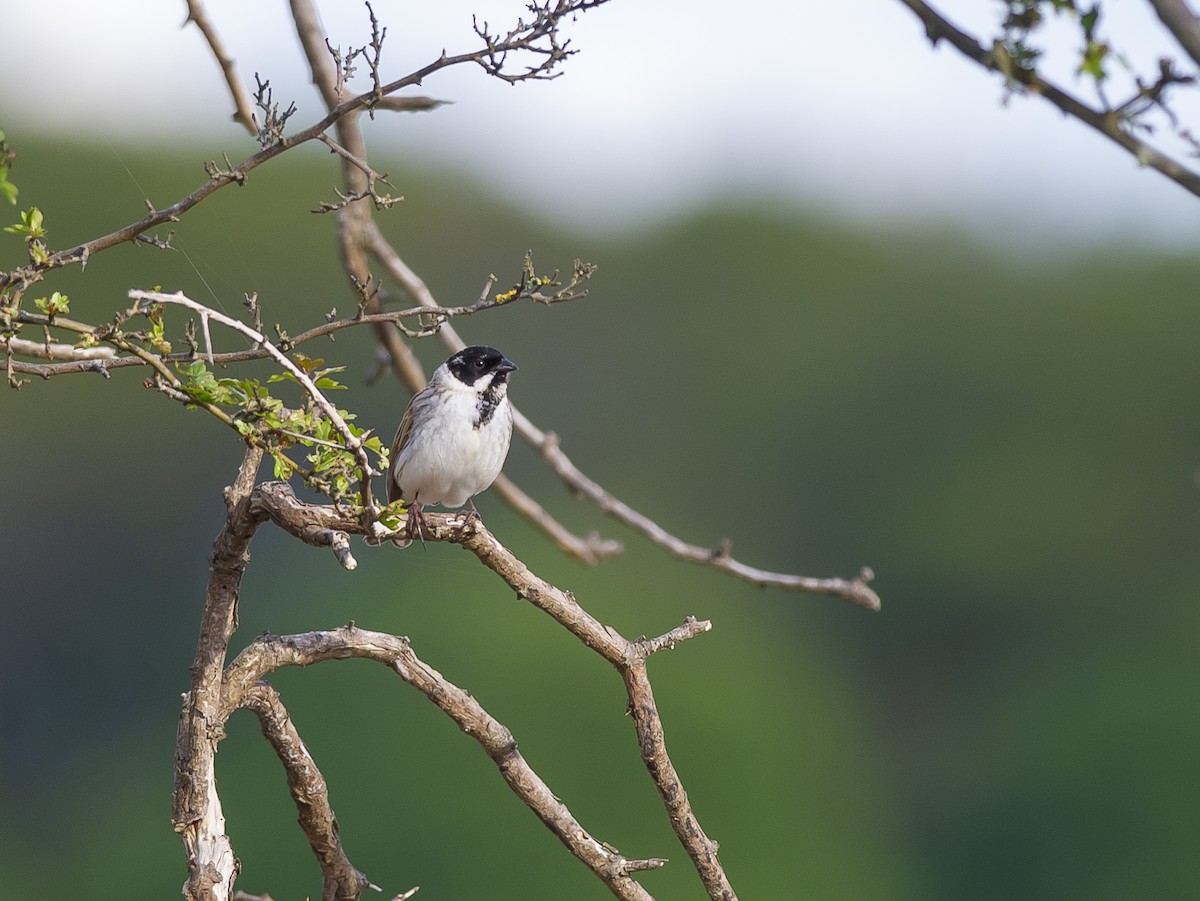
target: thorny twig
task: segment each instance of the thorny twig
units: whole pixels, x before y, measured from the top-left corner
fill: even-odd
[[[261,147],[266,148],[284,140],[284,131],[287,121],[296,113],[297,108],[294,102],[290,103],[287,108],[281,111],[278,103],[274,102],[269,80],[263,81],[256,72],[256,81],[255,104],[264,114],[263,124],[257,131],[256,137]]]
[[[91,255],[129,241],[162,224],[175,221],[213,193],[231,183],[243,184],[251,171],[292,148],[317,139],[331,127],[340,124],[354,113],[378,103],[378,99],[421,83],[433,73],[465,63],[480,63],[499,53],[541,53],[543,40],[556,31],[559,21],[603,3],[607,0],[559,0],[549,18],[540,17],[538,24],[515,28],[505,40],[474,50],[452,55],[445,54],[402,77],[344,100],[337,98],[333,86],[329,86],[333,102],[327,114],[317,122],[289,136],[281,136],[278,140],[236,165],[224,153],[225,168],[210,161],[203,166],[209,179],[204,185],[165,209],[152,211],[145,217],[110,233],[67,249],[51,253],[45,262],[0,273],[0,290],[15,286],[21,291],[44,277],[49,271],[76,263],[85,264]],[[366,158],[343,140],[339,144],[360,158]],[[294,8],[293,14],[299,22],[301,15]],[[547,32],[547,22],[554,24]]]
[[[512,303],[512,299],[501,301],[494,298],[486,292],[472,303],[454,307],[439,307],[435,312],[424,305],[386,312],[364,313],[349,318],[329,319],[323,324],[289,336],[287,345],[290,350],[320,337],[329,337],[342,330],[361,325],[393,325],[409,338],[427,337],[440,329],[447,320],[495,309]],[[14,371],[46,378],[92,370],[96,367],[80,363],[88,356],[77,352],[70,354],[55,354],[53,359],[66,361],[46,364],[14,360]],[[268,358],[272,354],[264,346],[256,345],[244,351],[217,352],[207,347],[204,357],[216,366]],[[146,359],[136,356],[117,356],[111,348],[98,350],[95,356],[104,356],[106,370],[148,365]],[[39,326],[51,324],[45,314],[19,310],[14,317],[16,323]],[[251,313],[254,331],[263,333],[260,305],[256,294],[247,297],[246,303]],[[54,324],[84,334],[98,332],[98,327],[59,317]],[[33,345],[41,347],[42,343],[19,340],[12,345],[13,353],[46,358],[44,354],[26,350]],[[167,363],[183,363],[195,358],[197,350],[185,353],[166,353],[157,358]],[[554,303],[565,302],[586,296],[586,291],[573,291],[549,300]],[[416,328],[404,326],[403,319],[422,319],[426,323]],[[539,295],[530,295],[523,299],[544,303],[548,302]],[[371,286],[369,300],[377,296],[377,286]],[[8,344],[1,337],[0,344]]]
[[[236,320],[188,298],[180,292],[173,294],[133,290],[128,293],[131,299],[144,303],[157,303],[180,306],[198,314],[201,320],[210,362],[212,354],[207,322],[212,319],[241,334],[263,350],[278,365],[291,374],[318,406],[323,416],[331,422],[341,436],[347,448],[354,454],[362,474],[360,485],[362,506],[369,511],[372,507],[370,477],[379,473],[373,469],[363,441],[352,431],[336,408],[315,385],[307,373],[290,359],[261,333]]]
[[[323,133],[318,139],[331,149],[330,150],[357,167],[363,172],[367,180],[367,190],[345,194],[338,190],[339,201],[335,203],[323,202],[311,212],[318,213],[336,212],[349,204],[362,199],[370,198],[376,209],[388,209],[397,203],[403,201],[404,197],[395,197],[389,194],[381,195],[375,189],[376,182],[382,182],[391,187],[386,174],[379,174],[364,161],[353,155]]]

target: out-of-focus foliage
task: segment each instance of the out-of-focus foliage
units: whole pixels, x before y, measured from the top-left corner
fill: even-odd
[[[16,157],[15,153],[7,146],[5,133],[0,129],[0,197],[4,198],[11,204],[15,205],[19,190],[16,185],[9,180],[8,176]]]
[[[1147,250],[985,250],[929,225],[904,234],[847,227],[746,202],[633,234],[574,235],[527,220],[451,179],[388,168],[407,200],[387,214],[385,227],[444,304],[472,302],[492,271],[506,284],[530,246],[545,263],[582,256],[600,263],[590,299],[563,307],[503,309],[457,323],[467,338],[498,345],[522,366],[511,394],[597,480],[690,540],[729,538],[746,561],[816,575],[849,575],[872,564],[885,609],[877,616],[824,599],[760,591],[669,559],[603,520],[601,530],[627,541],[627,557],[589,571],[568,562],[489,494],[479,500],[488,525],[528,563],[626,634],[659,634],[691,614],[714,620],[714,631],[652,661],[671,755],[743,898],[949,899],[1179,897],[1198,877],[1191,841],[1200,826],[1194,759],[1200,724],[1195,714],[1200,432],[1195,410],[1198,264]],[[173,897],[185,872],[168,817],[174,729],[201,605],[209,544],[222,519],[220,493],[241,458],[236,434],[141,389],[139,372],[40,381],[0,395],[4,455],[0,687],[0,871],[14,896]],[[241,636],[357,623],[410,636],[416,651],[512,727],[524,754],[590,830],[630,855],[674,858],[642,881],[660,899],[702,897],[642,770],[616,675],[453,547],[356,549],[357,572],[266,527],[257,538],[241,601]],[[510,794],[478,748],[383,668],[355,662],[281,673],[274,681],[327,778],[351,859],[388,892],[422,884],[421,898],[605,898],[607,893]],[[237,316],[244,293],[258,292],[265,321],[295,332],[356,299],[341,277],[329,219],[306,214],[329,175],[327,154],[317,151],[254,174],[244,189],[227,190],[177,224],[174,253],[124,246],[55,279],[75,315],[104,318],[134,282],[183,290]],[[21,199],[46,211],[56,248],[96,235],[141,215],[143,190],[160,206],[195,186],[207,148],[180,158],[47,145],[21,138]],[[316,894],[319,881],[272,754],[249,717],[235,718],[217,764],[244,889],[286,899]],[[344,334],[308,353],[344,370],[339,403],[381,434],[393,428],[407,398],[391,381],[365,386],[374,364],[369,334]],[[563,492],[530,450],[515,447],[507,470],[581,531],[598,517]],[[0,268],[25,260],[20,237],[3,236]],[[218,376],[267,379],[264,365]],[[429,340],[418,351],[429,365],[445,355]]]

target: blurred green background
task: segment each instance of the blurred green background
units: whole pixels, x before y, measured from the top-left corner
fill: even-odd
[[[762,590],[672,559],[567,494],[529,448],[515,445],[506,471],[574,528],[625,540],[625,557],[590,570],[567,560],[491,494],[479,501],[488,526],[533,568],[628,636],[660,634],[691,614],[714,621],[713,631],[651,662],[670,752],[742,899],[1187,898],[1199,879],[1197,567],[1200,355],[1200,265],[1189,255],[1137,248],[974,244],[952,228],[874,229],[744,198],[627,232],[571,231],[531,220],[453,172],[406,169],[383,156],[374,159],[408,199],[381,219],[403,255],[445,305],[473,301],[490,272],[514,282],[526,248],[544,270],[580,257],[601,265],[588,300],[555,308],[516,307],[456,323],[467,340],[496,344],[521,365],[512,396],[589,475],[681,537],[707,545],[729,536],[737,558],[771,569],[848,577],[870,564],[885,607],[876,615],[824,598]],[[169,821],[173,740],[203,597],[208,554],[241,453],[232,432],[141,387],[142,373],[124,369],[110,379],[75,375],[1,392],[0,545],[0,867],[8,897],[177,898],[185,865]],[[640,881],[662,900],[704,897],[641,765],[617,674],[456,548],[356,549],[361,568],[343,573],[330,556],[263,528],[255,539],[235,647],[264,630],[281,633],[356,623],[409,636],[416,652],[512,728],[528,760],[589,830],[627,855],[672,858]],[[350,858],[390,896],[419,883],[421,899],[610,897],[507,790],[488,758],[424,699],[377,665],[344,661],[272,677],[328,781]],[[44,283],[70,295],[72,316],[101,322],[124,305],[128,288],[162,285],[239,314],[243,292],[258,291],[266,319],[295,332],[355,303],[338,267],[332,219],[307,213],[338,183],[335,161],[322,149],[301,149],[220,193],[176,225],[176,253],[122,246]],[[40,206],[56,249],[105,233],[196,188],[218,145],[159,152],[69,145],[10,130],[22,206]],[[234,716],[217,770],[244,889],[283,901],[319,895],[320,881],[272,754],[248,713]],[[367,331],[304,349],[348,370],[340,403],[389,438],[408,397],[392,380],[367,387],[375,353]],[[0,269],[21,261],[20,239],[2,235]],[[429,368],[445,356],[438,342],[418,348]]]

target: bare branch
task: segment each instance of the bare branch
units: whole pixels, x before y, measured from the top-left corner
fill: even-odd
[[[711,898],[732,900],[736,897],[717,858],[717,844],[702,830],[667,752],[662,725],[656,708],[646,668],[647,657],[654,652],[708,630],[712,624],[689,618],[683,625],[659,638],[634,642],[594,618],[568,593],[535,575],[479,521],[459,515],[424,513],[423,530],[426,541],[451,541],[470,551],[520,597],[544,612],[617,669],[625,683],[642,757],[663,801],[677,835],[693,863]],[[299,501],[286,483],[272,482],[258,487],[255,501],[279,526],[294,534],[316,521],[349,531],[362,528],[329,507],[319,507]],[[263,675],[262,665],[255,654],[248,654],[230,665],[223,708],[235,707],[240,692]],[[476,737],[461,721],[464,730]]]
[[[688,616],[683,624],[653,639],[641,639],[634,643],[638,656],[644,658],[665,649],[672,649],[679,643],[711,630],[712,624],[708,621],[699,621],[693,616]]]
[[[722,901],[736,901],[736,896],[717,857],[718,844],[706,835],[692,809],[688,795],[668,754],[663,730],[643,658],[636,658],[621,670],[629,699],[629,712],[634,722],[642,758],[660,795],[676,834],[692,861],[710,897]]]
[[[215,754],[220,735],[219,703],[222,676],[228,645],[237,623],[237,606],[242,573],[247,563],[249,542],[266,516],[251,510],[249,473],[253,473],[261,462],[262,449],[248,447],[238,481],[225,493],[230,512],[214,544],[207,592],[189,692],[184,696],[183,710],[179,721],[175,758],[175,782],[172,799],[172,822],[183,841],[189,874],[183,890],[189,901],[229,896],[239,867],[228,837],[215,779]]]
[[[212,163],[205,167],[210,180],[190,194],[163,210],[152,210],[146,217],[108,234],[68,249],[55,252],[43,263],[0,273],[0,289],[14,284],[24,287],[41,280],[46,272],[75,263],[85,264],[91,255],[129,241],[162,224],[175,221],[213,193],[231,183],[243,184],[251,171],[288,150],[315,139],[344,118],[377,102],[380,98],[423,83],[424,79],[441,70],[466,63],[482,63],[497,52],[533,50],[544,35],[536,29],[518,33],[512,41],[450,56],[444,54],[424,66],[373,90],[339,102],[334,87],[336,79],[327,55],[314,53],[306,42],[305,48],[314,71],[314,79],[330,107],[328,113],[318,122],[288,137],[283,137],[237,165],[226,159],[226,168],[221,169]],[[552,13],[554,22],[592,7],[605,0],[560,0]],[[316,14],[308,0],[293,0],[292,8],[303,43],[309,21],[316,23]],[[343,135],[339,143],[355,156],[366,158],[360,147],[348,142]],[[321,35],[319,46],[323,47],[325,41]]]
[[[225,680],[225,710],[229,710],[259,690],[260,680],[282,666],[307,666],[333,659],[366,658],[382,663],[423,694],[454,721],[464,733],[476,741],[492,759],[511,790],[527,805],[575,856],[587,865],[609,888],[617,898],[653,901],[650,895],[630,877],[630,873],[663,866],[665,859],[629,860],[589,834],[536,773],[521,754],[510,731],[486,711],[474,698],[416,656],[405,638],[359,629],[353,623],[335,630],[284,636],[264,635],[254,641],[229,664]]]
[[[1196,64],[1200,66],[1200,20],[1183,0],[1148,0],[1159,18]]]
[[[705,548],[685,542],[671,534],[651,520],[612,495],[581,472],[560,449],[557,435],[541,432],[518,411],[514,411],[514,426],[531,444],[540,449],[545,459],[570,489],[589,499],[605,513],[635,529],[679,559],[712,567],[762,587],[772,587],[831,595],[872,610],[880,609],[880,598],[867,584],[873,576],[869,569],[864,569],[856,579],[817,578],[766,571],[741,563],[730,556],[728,541],[715,549]]]
[[[241,697],[241,706],[253,712],[258,719],[264,735],[272,746],[284,767],[288,786],[299,815],[299,822],[320,865],[324,881],[323,900],[328,901],[356,901],[371,884],[367,877],[350,863],[343,848],[335,815],[329,803],[328,788],[316,764],[296,729],[276,690],[263,681],[251,686]]]
[[[377,173],[367,162],[352,154],[326,135],[320,135],[319,140],[337,154],[359,169],[367,178],[367,190],[362,192],[354,192],[348,195],[341,195],[340,201],[334,204],[322,203],[318,209],[312,212],[332,212],[358,200],[370,198],[376,209],[387,209],[405,198],[378,194],[375,187],[377,181],[391,186],[386,174]]]
[[[257,134],[258,127],[249,95],[236,73],[234,60],[228,54],[208,17],[201,0],[187,0],[188,13],[185,25],[190,21],[196,25],[209,45],[221,69],[235,104],[234,121],[241,123],[252,136]]]
[[[228,644],[237,625],[237,607],[242,575],[249,559],[248,546],[259,525],[268,517],[252,502],[254,477],[264,455],[260,448],[248,448],[236,481],[224,492],[229,514],[214,546],[208,588],[192,676],[191,690],[186,694],[178,728],[173,799],[173,823],[183,839],[189,874],[183,893],[190,901],[229,898],[240,867],[233,852],[216,788],[215,754],[231,709],[221,709]],[[325,901],[356,900],[370,882],[350,864],[343,851],[323,779],[274,690],[265,685],[249,685],[240,693],[238,706],[246,706],[258,716],[262,729],[283,763],[301,823],[320,864],[325,883]]]
[[[0,335],[0,346],[13,353],[39,357],[51,360],[78,361],[111,360],[116,357],[116,352],[113,348],[105,346],[83,347],[60,343],[37,342],[19,338],[6,338]]]

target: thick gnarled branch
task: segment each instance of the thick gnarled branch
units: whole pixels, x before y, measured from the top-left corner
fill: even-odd
[[[369,659],[386,665],[435,704],[487,753],[512,791],[534,812],[560,841],[607,885],[615,897],[635,901],[652,901],[651,897],[629,874],[665,865],[665,859],[630,860],[590,835],[524,759],[511,732],[484,709],[475,698],[416,656],[406,638],[365,630],[350,624],[339,629],[285,636],[262,636],[249,645],[229,666],[224,683],[223,708],[227,710],[244,705],[266,690],[260,680],[282,666],[307,666],[334,659]],[[303,784],[292,789],[306,795]],[[313,779],[319,789],[323,787],[318,775]]]
[[[632,901],[653,901],[631,874],[665,865],[664,858],[629,859],[590,835],[526,762],[510,732],[472,697],[415,655],[407,639],[348,626],[336,630],[283,637],[264,635],[250,644],[227,666],[223,666],[236,622],[240,584],[252,538],[259,525],[270,520],[295,536],[309,540],[315,530],[330,533],[364,530],[361,523],[334,508],[301,503],[286,483],[275,482],[250,488],[262,452],[250,449],[236,483],[225,493],[230,512],[215,547],[191,690],[186,697],[177,739],[174,820],[184,839],[190,873],[184,892],[191,901],[231,897],[238,867],[227,835],[216,786],[215,755],[229,716],[243,706],[254,712],[283,765],[302,827],[322,869],[325,901],[356,899],[369,884],[365,876],[351,865],[340,842],[325,783],[276,692],[261,680],[279,667],[356,657],[381,661],[431,700],[488,753],[513,791],[581,861],[606,884],[615,897]],[[427,514],[427,540],[458,540],[519,593],[555,617],[622,671],[644,672],[645,656],[706,631],[710,624],[691,619],[660,638],[630,642],[585,613],[572,596],[537,578],[478,522],[444,514]],[[666,755],[660,726],[651,724],[642,748],[656,762]],[[645,699],[648,683],[629,695],[636,722],[658,715]],[[712,897],[733,898],[731,891],[712,894],[724,874],[699,869]],[[688,824],[688,835],[701,835],[684,798],[673,814]],[[668,793],[676,799],[683,787],[674,785]],[[692,859],[698,855],[685,843]]]
[[[681,626],[655,639],[631,641],[587,612],[571,594],[538,577],[477,519],[455,514],[424,513],[425,540],[454,542],[472,553],[520,597],[552,617],[559,624],[616,668],[623,678],[643,760],[664,803],[675,831],[711,898],[733,901],[736,897],[717,858],[717,844],[709,838],[700,825],[667,752],[665,740],[646,669],[647,656],[709,630],[711,623],[690,618]],[[297,535],[312,529],[315,522],[331,530],[358,531],[362,526],[331,507],[320,507],[299,501],[286,483],[274,482],[258,486],[254,504],[283,529]],[[246,684],[254,675],[253,671],[239,676],[234,684]]]
[[[215,758],[222,720],[219,715],[220,685],[229,642],[236,627],[241,578],[249,559],[249,542],[266,516],[251,510],[250,499],[254,476],[262,459],[262,450],[249,448],[236,481],[225,493],[229,512],[213,547],[207,592],[189,691],[185,696],[178,728],[174,768],[175,780],[172,801],[174,827],[183,840],[189,875],[183,891],[188,901],[228,898],[239,869],[227,834],[220,799],[216,791]]]
[[[367,888],[373,887],[365,875],[352,866],[340,841],[338,825],[329,801],[327,784],[295,727],[276,690],[262,681],[249,686],[241,695],[238,706],[250,710],[258,719],[263,733],[284,766],[288,787],[298,811],[298,820],[320,865],[324,881],[323,898],[335,901],[356,901]]]

